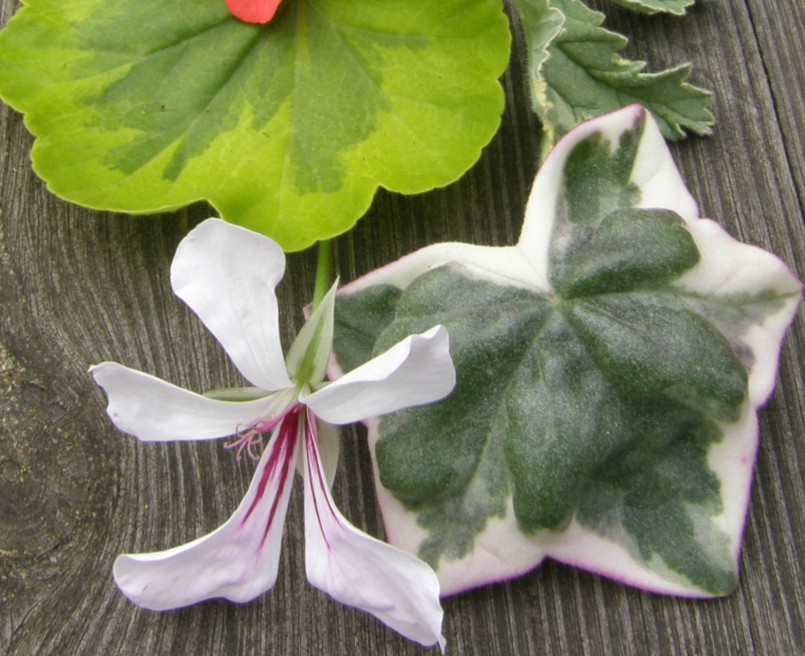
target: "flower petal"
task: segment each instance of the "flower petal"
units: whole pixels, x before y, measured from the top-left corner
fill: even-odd
[[[299,399],[311,408],[318,417],[332,424],[345,424],[369,417],[385,414],[405,408],[437,401],[451,392],[455,384],[455,372],[449,352],[449,339],[447,331],[441,326],[436,326],[425,333],[409,336],[386,351],[318,391]]]
[[[444,639],[441,633],[443,614],[439,598],[439,583],[435,573],[428,565],[414,556],[363,533],[350,524],[334,505],[319,456],[316,433],[314,429],[306,440],[305,457],[305,530],[307,575],[311,584],[342,603],[367,611],[407,638],[426,646],[438,643],[444,648]],[[309,415],[309,426],[315,426],[315,418]]]
[[[183,607],[208,599],[221,597],[237,602],[246,602],[270,589],[276,582],[284,520],[293,480],[294,464],[297,457],[299,414],[292,412],[275,433],[264,452],[246,495],[238,508],[228,521],[212,533],[179,547],[160,552],[120,555],[114,563],[114,578],[121,591],[135,604],[151,610],[165,610]]]
[[[246,402],[229,402],[211,399],[184,389],[145,373],[128,368],[113,362],[106,362],[91,367],[90,372],[108,396],[107,412],[117,428],[144,441],[197,440],[212,439],[234,435],[240,427],[249,426],[259,419],[276,416],[288,406],[286,396],[281,393]]]
[[[243,376],[253,384],[266,390],[275,390],[290,386],[279,336],[278,305],[274,289],[282,278],[285,268],[285,255],[279,245],[266,237],[218,219],[210,219],[201,223],[185,237],[179,245],[171,267],[171,279],[174,292],[187,303],[219,341]]]
[[[332,488],[335,478],[340,455],[340,435],[336,426],[323,421],[316,421],[316,427],[318,439],[319,457],[322,463],[328,485]],[[297,464],[297,470],[300,475],[304,477],[303,464],[300,460]]]
[[[227,4],[232,14],[244,22],[259,24],[265,24],[272,20],[282,0],[227,0]]]

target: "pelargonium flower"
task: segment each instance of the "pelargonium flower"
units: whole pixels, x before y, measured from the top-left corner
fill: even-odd
[[[274,17],[282,0],[227,0],[227,4],[232,14],[244,22],[259,24],[264,24],[270,22]]]
[[[113,566],[116,584],[132,602],[152,610],[174,609],[219,596],[237,602],[249,601],[272,587],[276,581],[284,520],[295,472],[298,467],[304,479],[306,568],[310,583],[343,603],[366,610],[403,635],[424,645],[442,644],[438,578],[429,566],[415,557],[354,528],[337,509],[330,493],[327,473],[333,471],[337,450],[326,444],[318,421],[339,425],[442,399],[454,388],[455,378],[446,331],[440,326],[405,339],[371,361],[330,383],[324,380],[332,346],[335,287],[320,301],[284,359],[279,338],[278,305],[274,289],[284,274],[285,257],[281,248],[268,238],[212,218],[197,226],[180,244],[171,268],[171,285],[221,343],[241,373],[254,386],[201,395],[110,361],[91,368],[91,374],[108,395],[108,414],[118,428],[144,441],[232,439],[227,446],[258,459],[259,463],[245,498],[229,520],[215,531],[180,547],[154,553],[120,555]]]

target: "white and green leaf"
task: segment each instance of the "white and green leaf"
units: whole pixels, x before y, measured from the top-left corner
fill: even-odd
[[[529,74],[534,109],[541,119],[549,136],[564,134],[586,120],[611,112],[633,103],[641,103],[652,112],[667,139],[681,139],[689,132],[700,135],[709,134],[714,119],[709,110],[710,93],[687,83],[691,66],[681,65],[656,73],[645,73],[645,62],[627,60],[620,54],[628,39],[601,26],[605,15],[590,9],[580,0],[514,0],[528,45],[529,57]],[[626,0],[632,8],[659,9],[673,13],[682,13],[689,0]]]
[[[349,229],[368,208],[378,186],[405,193],[417,193],[455,181],[474,163],[499,126],[504,96],[498,80],[509,60],[510,34],[500,0],[454,0],[389,2],[385,0],[295,0],[285,3],[270,25],[249,25],[233,18],[223,0],[174,0],[167,2],[132,0],[28,0],[0,34],[0,59],[14,64],[0,67],[0,97],[26,115],[26,124],[37,138],[32,157],[35,168],[57,195],[90,207],[138,213],[174,209],[206,198],[224,218],[271,236],[287,250],[296,250]]]
[[[459,383],[447,401],[369,422],[380,499],[389,540],[422,556],[436,568],[446,594],[529,571],[548,556],[651,590],[697,596],[721,595],[733,590],[757,438],[757,410],[773,389],[780,343],[799,301],[800,283],[775,256],[734,241],[714,222],[700,218],[656,126],[643,109],[633,107],[580,126],[558,144],[537,177],[518,245],[498,248],[446,243],[425,248],[346,287],[336,303],[336,353],[343,369],[351,369],[401,336],[439,322],[448,329]]]

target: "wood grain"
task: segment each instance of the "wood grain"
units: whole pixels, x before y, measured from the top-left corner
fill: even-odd
[[[86,374],[88,364],[112,358],[198,390],[231,385],[238,379],[220,349],[170,291],[167,274],[175,246],[190,227],[210,213],[203,205],[176,214],[134,218],[91,212],[52,196],[31,170],[28,157],[32,142],[20,116],[4,106],[0,111],[0,653],[17,655],[424,654],[367,616],[335,604],[305,584],[301,494],[291,501],[279,581],[274,591],[243,607],[218,601],[172,613],[154,614],[133,607],[116,591],[109,572],[118,552],[165,549],[219,526],[241,500],[251,469],[214,444],[143,445],[116,432],[104,417],[104,399]],[[800,316],[786,342],[777,393],[761,415],[763,436],[745,539],[741,588],[728,598],[702,603],[650,595],[551,562],[528,576],[447,600],[445,632],[452,654],[576,654],[613,656],[630,654],[795,655],[805,650],[805,384],[802,365],[805,337]],[[629,55],[648,60],[654,70],[690,59],[695,66],[694,82],[714,90],[715,136],[672,146],[685,179],[707,215],[722,222],[732,234],[776,253],[801,273],[805,270],[803,146],[805,67],[803,3],[760,0],[699,1],[687,18],[640,17],[601,0],[609,25],[633,37]],[[509,101],[500,132],[468,176],[450,187],[412,198],[382,192],[356,230],[336,241],[336,262],[343,280],[348,280],[438,239],[509,245],[516,240],[539,152],[539,126],[527,106],[519,42],[504,83]],[[381,534],[363,431],[356,427],[345,432],[343,457],[335,494],[346,515],[372,533]],[[299,309],[312,294],[314,256],[293,254],[280,294],[286,342],[301,323]],[[0,0],[0,23],[5,24],[19,3]]]

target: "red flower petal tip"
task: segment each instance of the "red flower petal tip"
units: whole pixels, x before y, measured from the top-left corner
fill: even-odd
[[[239,19],[245,22],[257,24],[264,24],[270,22],[276,13],[282,0],[226,0],[229,8],[232,14]]]

